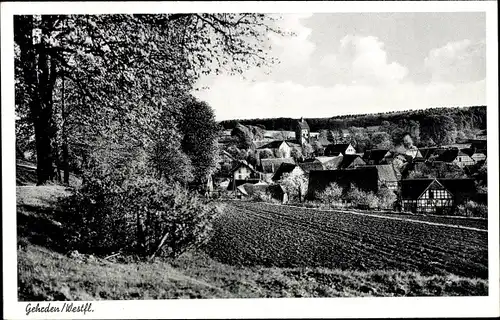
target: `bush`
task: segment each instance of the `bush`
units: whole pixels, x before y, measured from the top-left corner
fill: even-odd
[[[368,209],[376,209],[379,205],[379,200],[376,195],[372,192],[366,192],[352,185],[350,189],[347,193],[344,199],[349,202],[353,205],[359,208]]]
[[[397,200],[397,196],[394,192],[387,188],[382,188],[378,191],[377,195],[380,209],[391,210],[393,209],[394,205],[394,204]]]
[[[457,214],[462,216],[475,217],[480,217],[487,218],[488,210],[487,206],[483,204],[477,204],[476,202],[472,201],[467,201],[466,203],[458,206],[457,209]]]
[[[332,203],[337,202],[341,199],[342,194],[343,190],[337,183],[333,182],[321,193],[320,193],[318,197],[322,202],[331,206]]]
[[[165,185],[165,181],[148,178],[137,179],[118,184],[111,178],[100,177],[87,180],[85,185],[71,197],[64,205],[69,227],[67,238],[72,248],[82,252],[90,252],[98,254],[106,254],[118,251],[134,253],[144,256],[152,256],[161,253],[169,257],[175,258],[188,249],[203,243],[208,239],[211,229],[211,222],[220,209],[211,204],[177,184],[171,186]]]

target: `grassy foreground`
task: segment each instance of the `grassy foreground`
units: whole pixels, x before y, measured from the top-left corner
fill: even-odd
[[[19,301],[48,300],[90,300],[151,299],[196,298],[253,298],[276,297],[338,297],[361,296],[435,296],[488,295],[488,288],[486,280],[461,278],[453,275],[425,277],[415,273],[387,271],[357,272],[324,269],[292,268],[239,268],[218,263],[202,253],[186,254],[174,263],[158,261],[151,263],[116,263],[93,257],[84,257],[72,258],[35,245],[29,245],[18,251],[19,289]]]
[[[201,251],[186,253],[174,262],[158,260],[153,263],[109,261],[98,257],[79,254],[70,254],[53,240],[64,227],[60,222],[56,221],[57,199],[70,194],[66,188],[59,186],[18,186],[16,192],[17,199],[18,267],[18,297],[20,301],[154,299],[197,298],[253,298],[276,297],[338,297],[361,296],[423,296],[488,295],[488,284],[487,280],[464,278],[453,275],[425,276],[412,272],[388,271],[348,271],[320,268],[285,268],[239,267],[217,262]]]

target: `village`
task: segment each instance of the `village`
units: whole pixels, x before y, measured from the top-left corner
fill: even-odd
[[[305,205],[328,201],[330,206],[373,209],[381,209],[416,213],[456,215],[461,210],[460,214],[473,214],[469,208],[486,207],[487,195],[483,187],[486,182],[486,161],[487,155],[486,130],[481,130],[475,139],[464,139],[454,144],[431,147],[417,147],[413,145],[412,138],[409,133],[404,134],[402,145],[389,149],[370,149],[360,153],[350,141],[349,130],[340,130],[342,136],[332,139],[321,139],[319,132],[312,132],[306,120],[302,119],[296,120],[296,131],[279,131],[265,130],[263,139],[252,141],[248,153],[254,153],[253,163],[229,152],[237,139],[233,131],[225,130],[219,140],[221,148],[220,161],[221,170],[209,182],[209,194],[238,199],[249,199],[286,204],[291,203]],[[334,197],[325,195],[325,190],[333,184],[340,189]],[[349,196],[349,192],[354,188],[361,190],[361,200]],[[386,198],[373,203],[371,195],[379,194]],[[311,148],[311,144],[319,147]]]

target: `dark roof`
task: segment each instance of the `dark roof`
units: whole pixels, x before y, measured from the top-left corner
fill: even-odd
[[[450,162],[454,161],[457,158],[459,150],[457,149],[448,149],[446,150],[436,158],[437,161]]]
[[[487,147],[487,140],[485,139],[470,139],[469,142],[471,143],[471,147],[473,148],[480,149],[486,149]]]
[[[310,130],[310,128],[308,124],[304,119],[300,119],[297,123],[297,126],[301,129],[306,129]]]
[[[278,198],[279,199],[283,197],[283,196],[286,192],[282,186],[278,184],[272,184],[268,186],[267,190],[270,195],[274,198]]]
[[[341,153],[343,154],[349,146],[350,144],[346,143],[348,144],[331,144],[326,147],[324,151],[324,154],[327,155],[336,155]]]
[[[325,168],[331,170],[343,169],[347,169],[348,167],[354,163],[360,165],[366,165],[366,162],[358,155],[353,155],[347,154],[345,155],[340,155],[336,157],[335,158],[335,159],[325,164]]]
[[[370,150],[366,150],[363,156],[363,159],[367,161],[374,161],[375,163],[379,163],[384,157],[388,152],[390,150],[384,149],[374,149]]]
[[[476,191],[475,184],[473,179],[406,179],[401,181],[401,197],[404,199],[411,199],[416,200],[434,180],[436,180],[445,188],[454,195],[456,201],[460,201],[463,197],[468,196],[472,196]]]
[[[351,183],[366,191],[378,192],[378,173],[376,167],[359,167],[361,168],[342,170],[326,170],[310,171],[309,175],[308,196],[309,199],[313,199],[317,193],[322,192],[330,183],[335,182],[340,186],[345,189],[350,187]]]
[[[430,184],[435,179],[410,179],[406,180],[402,180],[401,183],[401,195],[402,199],[411,199],[416,200],[424,191]]]
[[[387,181],[392,182],[398,181],[397,175],[395,170],[391,164],[384,164],[382,165],[373,165],[377,170],[379,180],[385,182]],[[371,166],[366,166],[369,167],[373,167]]]
[[[273,158],[261,159],[261,168],[263,173],[274,173],[279,167],[282,163],[286,163],[295,164],[295,160],[294,159],[290,157],[291,158]]]
[[[474,150],[475,149],[469,148],[464,148],[460,150],[460,151],[469,156],[471,156],[475,153]]]
[[[421,153],[423,158],[426,159],[427,159],[433,155],[437,149],[437,147],[431,147],[427,148],[419,148],[419,149]]]
[[[437,161],[450,162],[454,161],[457,157],[458,156],[467,156],[469,155],[456,148],[449,148],[451,149],[447,149],[436,158]]]
[[[251,170],[252,172],[257,173],[257,171],[250,165],[245,161],[239,160],[241,161],[235,161],[232,170],[231,168],[231,172],[233,172],[242,166],[245,166]]]
[[[323,170],[325,169],[322,163],[318,160],[314,159],[314,161],[306,161],[298,164],[302,170],[307,173],[311,171],[312,170]]]
[[[262,145],[256,149],[276,149],[280,147],[283,142],[287,143],[288,145],[288,142],[281,140],[274,140],[276,141],[272,141],[266,144]]]
[[[353,155],[347,154],[342,156],[342,161],[339,165],[338,169],[345,169],[347,168],[355,162],[358,164],[363,165],[365,165],[366,164],[359,155]]]
[[[283,174],[292,172],[297,166],[296,164],[284,163],[282,163],[278,169],[276,171],[273,177],[272,176],[272,180],[277,181],[281,179]]]

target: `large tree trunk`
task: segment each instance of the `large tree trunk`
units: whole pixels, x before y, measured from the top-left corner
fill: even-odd
[[[53,119],[53,105],[52,94],[56,77],[56,66],[54,60],[48,53],[44,36],[49,34],[50,26],[54,18],[51,16],[42,16],[40,25],[42,37],[39,43],[34,44],[33,33],[35,26],[33,16],[16,16],[14,24],[15,28],[15,40],[19,47],[24,79],[29,97],[30,117],[34,125],[37,160],[37,185],[43,184],[54,177],[53,158],[53,145],[56,129]]]

